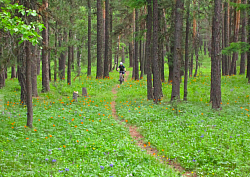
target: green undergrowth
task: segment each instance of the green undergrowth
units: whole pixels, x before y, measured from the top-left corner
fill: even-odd
[[[248,176],[250,168],[250,136],[249,127],[250,121],[249,112],[250,108],[249,104],[250,102],[249,97],[250,89],[247,83],[245,76],[228,76],[222,77],[222,111],[215,111],[211,109],[210,98],[210,75],[206,75],[207,71],[206,66],[202,66],[201,71],[205,71],[199,73],[198,77],[189,79],[188,84],[188,102],[170,103],[172,85],[164,82],[162,86],[164,97],[161,103],[156,105],[146,99],[147,92],[146,79],[138,81],[128,81],[118,89],[118,96],[116,109],[120,119],[125,120],[129,124],[138,126],[138,130],[145,138],[145,142],[150,142],[150,145],[158,149],[159,153],[169,159],[177,162],[188,171],[195,172],[200,176]],[[181,99],[183,99],[183,81],[181,87]]]
[[[51,91],[48,93],[39,93],[39,98],[33,98],[33,102],[34,120],[32,129],[26,127],[26,107],[20,105],[20,87],[17,80],[6,80],[6,87],[0,90],[2,101],[0,124],[0,176],[87,176],[139,176],[137,177],[146,176],[179,176],[172,169],[156,160],[138,147],[130,136],[129,131],[124,126],[117,123],[112,117],[111,103],[113,96],[111,90],[118,82],[118,73],[110,73],[110,79],[99,80],[84,77],[78,78],[70,86],[63,82],[51,82]],[[89,95],[88,97],[80,96],[77,103],[72,101],[73,91],[78,91],[80,95],[82,87],[86,87]],[[39,77],[38,91],[41,91],[41,82]]]

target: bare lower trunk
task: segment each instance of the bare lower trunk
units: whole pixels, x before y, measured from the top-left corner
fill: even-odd
[[[173,79],[172,88],[171,101],[178,100],[180,99],[180,65],[182,53],[182,37],[183,19],[183,11],[184,5],[183,0],[176,0],[175,23],[175,35],[174,40],[175,38],[174,47],[173,66],[174,66],[173,71]]]
[[[32,73],[31,67],[32,63],[31,56],[30,47],[31,49],[31,44],[30,42],[26,42],[25,50],[26,54],[26,79],[27,95],[27,126],[31,128],[32,128],[33,116],[32,99],[32,82],[31,71]]]
[[[188,92],[187,89],[188,75],[188,71],[189,55],[189,37],[190,23],[189,19],[190,11],[190,0],[188,0],[187,5],[187,10],[186,25],[186,34],[185,49],[185,72],[184,87],[184,101],[187,101],[187,96]]]
[[[247,11],[245,10],[243,11],[242,24],[242,31],[241,35],[242,39],[241,41],[243,42],[247,42],[246,30],[247,20]],[[241,54],[240,69],[240,74],[245,74],[245,66],[247,55],[247,53],[245,52]],[[246,0],[244,0],[243,3],[244,4],[246,4]]]
[[[32,86],[32,93],[33,97],[38,97],[37,82],[37,61],[36,63],[37,59],[37,50],[38,46],[37,45],[31,48],[33,49],[32,55],[31,66],[31,70]]]
[[[87,76],[90,76],[91,74],[91,9],[90,0],[88,0],[88,67]]]
[[[212,44],[211,63],[211,85],[210,100],[212,103],[212,107],[213,109],[217,109],[221,108],[221,64],[220,66],[221,58],[221,45],[220,47],[221,39],[221,29],[222,25],[221,8],[221,0],[214,0],[215,5],[214,6],[214,13],[212,29]]]

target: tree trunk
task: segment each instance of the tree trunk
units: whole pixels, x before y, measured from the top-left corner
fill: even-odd
[[[225,10],[224,19],[224,46],[225,48],[229,46],[229,20],[228,22],[229,18],[228,20],[229,16],[228,12],[229,10],[229,6],[227,2],[225,2],[224,5],[224,12]],[[224,68],[225,70],[224,74],[227,75],[229,74],[229,65],[227,64],[229,64],[228,60],[229,62],[229,57],[228,55],[224,55]]]
[[[139,58],[138,53],[139,55],[138,51],[139,52],[138,41],[138,37],[139,27],[138,25],[139,21],[138,23],[139,18],[138,11],[136,8],[135,13],[135,50],[134,65],[134,75],[135,73],[134,78],[135,80],[139,80],[139,73],[138,60],[138,56]]]
[[[56,21],[56,25],[55,38],[55,49],[54,64],[54,82],[58,81],[57,80],[57,56],[58,58],[57,52],[57,48],[58,36],[57,32],[58,34],[57,27],[57,23]]]
[[[25,46],[26,42],[25,42],[20,45],[20,49],[18,55],[17,54],[18,64],[18,68],[17,73],[18,71],[18,77],[19,83],[21,87],[21,95],[20,104],[25,105],[26,105],[27,97],[27,93],[26,76],[26,53],[24,52],[25,50]]]
[[[77,72],[80,77],[81,74],[81,57],[80,48],[78,45],[77,50]]]
[[[99,79],[103,78],[104,67],[103,66],[103,27],[102,10],[102,0],[97,0],[97,69],[96,78]]]
[[[248,79],[248,83],[250,83],[250,50],[249,48],[247,55],[247,76],[246,76]],[[248,43],[250,43],[250,31],[248,28]],[[248,16],[248,24],[250,24],[250,16]],[[248,5],[250,5],[250,0],[248,0]]]
[[[1,67],[0,70],[0,89],[2,89],[5,85],[5,71],[4,67]]]
[[[187,10],[186,25],[186,34],[185,49],[185,71],[184,86],[184,101],[187,101],[187,97],[188,93],[187,89],[188,75],[188,71],[189,55],[189,37],[190,23],[189,19],[190,13],[190,0],[188,0],[187,5]]]
[[[143,43],[141,39],[140,41],[140,54],[141,60],[140,64],[141,72],[140,79],[143,79],[144,71],[144,64],[143,51],[142,52],[143,48]]]
[[[113,23],[112,25],[113,18],[113,14],[112,7],[110,7],[110,14],[109,12],[110,17],[109,22],[110,20],[110,29],[109,34],[110,32],[109,43],[109,69],[111,72],[112,68],[112,38],[113,30],[112,32],[113,28]],[[110,4],[111,2],[111,0],[110,0]]]
[[[232,42],[238,42],[238,37],[240,22],[240,10],[235,9],[236,13],[235,11],[235,19],[234,34],[234,41]],[[228,74],[233,75],[233,74],[236,75],[236,71],[237,65],[236,67],[236,62],[238,59],[238,53],[236,52],[233,53],[232,61],[230,71],[230,73]],[[241,2],[241,0],[237,0],[237,4],[240,4]]]
[[[32,96],[34,97],[38,97],[37,82],[37,61],[36,63],[37,59],[37,51],[38,45],[37,45],[33,47],[32,46],[33,51],[32,54],[31,67],[31,71],[32,87]],[[32,45],[30,44],[29,44],[30,46]],[[28,74],[27,75],[28,77]]]
[[[168,81],[170,83],[172,83],[173,79],[173,62],[174,46],[174,40],[175,42],[174,36],[174,32],[172,31],[176,30],[174,29],[175,27],[174,23],[175,24],[174,18],[175,20],[175,4],[173,4],[172,7],[171,23],[171,29],[169,30],[173,32],[172,33],[170,39],[170,53],[168,57],[169,74]]]
[[[153,57],[153,70],[154,94],[153,92],[154,98],[154,102],[157,103],[161,101],[162,91],[161,93],[162,87],[159,68],[158,49],[158,25],[158,0],[153,0]]]
[[[71,76],[72,62],[71,64],[72,61],[72,57],[71,59],[72,55],[71,53],[74,51],[71,50],[72,48],[69,44],[68,49],[68,61],[67,76],[67,81],[68,85],[71,85]],[[69,34],[69,42],[72,38],[72,32],[70,29]]]
[[[66,60],[65,55],[66,57],[66,52],[64,51],[62,51],[60,55],[59,64],[59,74],[60,80],[65,80],[65,68]],[[60,36],[59,43],[59,48],[62,47],[62,42],[66,43],[66,38],[65,34],[68,34],[66,33],[65,33],[63,38],[63,36]],[[64,41],[63,40],[64,37]]]
[[[41,59],[41,49],[38,49],[37,52],[37,75],[40,75],[40,71]]]
[[[133,49],[132,43],[129,43],[129,67],[132,67],[133,59],[133,50],[132,47]]]
[[[48,16],[47,11],[43,16],[43,20],[44,26],[47,28],[42,31],[43,42],[42,57],[42,92],[46,92],[50,91],[49,78],[49,72],[48,49],[49,44],[48,37]],[[43,4],[46,11],[48,8],[48,0],[43,0]]]
[[[105,15],[105,48],[104,65],[104,78],[108,78],[109,76],[109,63],[110,59],[109,55],[110,53],[109,54],[110,46],[109,48],[110,40],[110,36],[109,31],[110,33],[109,25],[110,27],[109,16],[110,18],[109,13],[109,0],[105,0],[105,12],[106,10]]]
[[[16,74],[15,63],[11,68],[11,79],[12,79],[16,78]]]
[[[152,9],[151,0],[147,0],[148,4],[147,6],[148,10],[147,19],[147,26],[146,43],[146,59],[147,63],[146,61],[147,66],[146,64],[147,84],[147,98],[148,100],[152,100],[153,99],[152,86],[152,71],[151,66],[152,61],[151,57],[152,55],[151,50],[152,32]]]
[[[26,79],[27,95],[27,126],[31,128],[32,128],[33,116],[32,99],[32,82],[31,71],[32,73],[31,67],[32,63],[31,56],[30,47],[31,49],[31,44],[30,42],[26,42],[25,50],[26,54]]]
[[[182,54],[182,37],[183,19],[183,11],[184,5],[183,0],[176,0],[175,19],[175,31],[174,40],[175,38],[174,47],[173,66],[174,66],[173,71],[173,77],[172,90],[171,101],[178,100],[180,99],[180,65]]]
[[[212,103],[212,108],[215,109],[220,109],[221,107],[221,64],[220,66],[221,58],[221,45],[220,47],[221,41],[221,30],[222,24],[221,5],[221,0],[214,0],[214,12],[212,28],[212,44],[211,63],[211,85],[210,100]]]
[[[246,30],[247,20],[247,11],[245,10],[243,11],[242,22],[242,31],[241,35],[242,39],[241,42],[247,42]],[[245,63],[247,57],[247,53],[245,52],[241,54],[240,69],[240,73],[238,74],[245,74],[245,65],[246,61]],[[241,3],[246,4],[247,2],[247,0],[243,0],[243,2]]]
[[[91,9],[90,0],[88,0],[88,65],[87,76],[90,76],[91,74]]]
[[[194,54],[195,53],[191,52],[191,60],[189,66],[189,77],[192,77],[193,75],[193,58]]]

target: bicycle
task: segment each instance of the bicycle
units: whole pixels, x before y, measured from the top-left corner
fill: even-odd
[[[120,84],[122,84],[123,81],[124,83],[123,73],[121,71],[119,77]],[[125,72],[126,72],[126,71],[125,70]]]

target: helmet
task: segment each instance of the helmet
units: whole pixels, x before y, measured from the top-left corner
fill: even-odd
[[[120,61],[120,65],[123,65],[122,61],[121,63]]]

